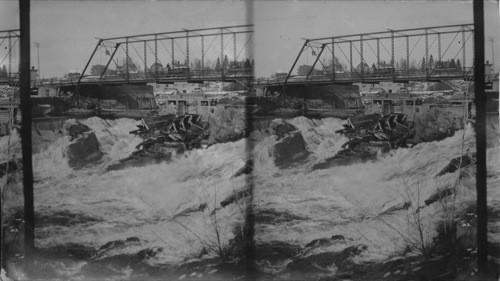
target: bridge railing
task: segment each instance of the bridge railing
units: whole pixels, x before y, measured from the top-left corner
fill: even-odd
[[[375,81],[407,80],[440,79],[460,78],[470,80],[473,76],[473,67],[460,68],[447,68],[423,69],[403,69],[386,72],[369,71],[363,72],[359,71],[349,72],[336,72],[334,76],[330,73],[317,73],[306,78],[305,76],[291,76],[287,82],[289,83],[300,82],[298,83],[309,82],[346,81],[352,82]],[[281,84],[285,82],[285,77],[274,77],[272,78],[257,78],[254,83],[261,84]]]
[[[166,80],[184,80],[188,81],[194,79],[210,79],[214,80],[226,78],[236,78],[234,79],[252,77],[253,73],[253,68],[240,68],[238,69],[232,69],[221,71],[223,70],[191,70],[183,72],[168,72],[155,74],[151,72],[135,72],[127,74],[123,73],[108,75],[102,77],[96,76],[89,76],[83,77],[79,82],[83,84],[90,83],[107,83],[114,82],[118,83],[151,82]],[[53,78],[39,80],[39,85],[70,85],[78,83],[79,77],[66,77],[57,79]]]

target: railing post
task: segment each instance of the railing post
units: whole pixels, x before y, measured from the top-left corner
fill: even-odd
[[[204,37],[205,36],[201,35],[201,75],[203,78],[204,74]]]
[[[429,30],[425,29],[425,76],[428,77],[429,75],[429,62],[428,45],[428,31]]]
[[[334,51],[335,45],[334,38],[330,39],[332,40],[332,70],[332,81],[335,82],[335,49]]]
[[[409,67],[410,63],[409,59],[410,61],[409,55],[410,57],[409,48],[409,37],[407,34],[406,39],[406,64],[407,76],[410,76],[410,71]]]
[[[361,79],[364,80],[364,72],[363,55],[363,35],[361,35],[360,38],[360,51],[361,67]]]
[[[394,32],[395,31],[391,30],[391,67],[394,68],[395,68],[395,58],[394,41]]]
[[[186,62],[186,66],[188,70],[187,74],[188,80],[190,76],[190,70],[191,72],[190,66],[189,49],[189,32],[190,31],[186,30]]]
[[[353,50],[352,50],[353,48],[352,41],[349,41],[350,45],[350,63],[349,61],[350,65],[350,78],[353,78],[353,63],[352,58]]]
[[[465,38],[465,26],[463,26],[462,29],[462,50],[463,54],[462,69],[464,76],[466,75],[466,71],[465,67],[466,63],[465,61],[466,61]]]
[[[8,77],[10,81],[12,78],[12,71],[11,67],[12,63],[12,55],[11,57],[12,49],[11,36],[9,32],[8,35],[8,41],[9,47],[8,52],[9,60],[9,64]]]
[[[174,69],[174,64],[175,56],[174,51],[175,53],[174,40],[172,37],[171,42],[171,69]]]
[[[442,58],[441,57],[441,34],[439,33],[437,34],[438,38],[438,62],[441,62]]]
[[[144,76],[146,81],[147,79],[147,51],[146,47],[147,43],[148,42],[144,41]]]
[[[128,84],[130,78],[129,71],[129,46],[128,48],[129,43],[127,42],[129,42],[129,38],[127,36],[126,41],[126,80]]]
[[[221,78],[224,79],[224,68],[225,68],[224,64],[224,60],[223,49],[224,49],[223,42],[223,29],[220,29],[221,43],[220,63],[221,71]]]
[[[155,44],[154,48],[155,65],[155,81],[158,82],[158,62],[157,41],[157,36],[155,33],[154,40]]]
[[[237,57],[236,39],[236,33],[233,33],[233,47],[234,63],[236,63]]]
[[[380,39],[377,38],[376,43],[377,41],[377,67],[380,68]]]

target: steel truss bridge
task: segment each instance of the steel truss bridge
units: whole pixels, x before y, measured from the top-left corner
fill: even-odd
[[[456,25],[438,26],[386,31],[309,39],[304,39],[304,43],[301,48],[286,77],[270,79],[257,79],[256,85],[266,86],[271,89],[284,91],[287,85],[330,84],[375,83],[383,81],[403,82],[416,81],[437,81],[453,79],[473,80],[473,23]],[[299,76],[292,76],[293,71],[299,63],[304,64],[298,68]],[[312,66],[309,62],[309,53],[311,52]],[[321,69],[315,69],[319,64]]]
[[[80,75],[58,80],[43,80],[41,84],[50,84],[62,86],[66,88],[83,85],[110,84],[125,84],[168,83],[179,81],[193,82],[214,81],[247,81],[253,79],[253,66],[251,42],[253,35],[253,25],[236,25],[219,27],[195,29],[184,29],[179,31],[145,34],[99,39],[92,53]]]
[[[4,30],[0,31],[0,84],[17,85],[19,80],[19,51],[20,32],[17,28],[16,30]]]

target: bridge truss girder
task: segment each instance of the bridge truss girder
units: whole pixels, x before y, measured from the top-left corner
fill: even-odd
[[[383,80],[391,79],[396,80],[418,78],[418,80],[427,79],[435,79],[448,73],[443,74],[440,70],[429,66],[429,39],[432,35],[438,42],[438,55],[437,62],[441,62],[445,56],[446,52],[457,36],[461,35],[461,42],[457,42],[461,45],[459,52],[462,52],[462,62],[460,74],[465,80],[472,75],[472,67],[467,67],[466,56],[466,42],[473,36],[474,30],[473,24],[462,24],[458,25],[436,26],[429,27],[394,30],[389,29],[386,31],[327,37],[308,39],[304,39],[304,43],[301,48],[283,83],[283,92],[300,58],[306,53],[306,49],[311,48],[316,59],[304,79],[304,83],[308,83],[315,79],[311,79],[311,74],[317,62],[321,62],[320,57],[324,52],[325,46],[329,49],[331,56],[331,70],[323,65],[324,72],[328,74],[320,80],[329,80],[332,82],[340,82],[344,81],[357,82],[362,82],[366,80],[370,80],[375,81],[380,78]],[[365,43],[370,48],[375,55],[377,69],[381,67],[381,62],[380,47],[382,45],[382,40],[390,40],[390,53],[386,48],[386,52],[390,55],[390,67],[394,70],[387,74],[392,77],[380,77],[366,72],[365,65],[366,52]],[[423,73],[411,73],[410,68],[410,56],[422,37],[425,37],[425,66],[422,58]],[[403,67],[404,71],[399,72],[394,69],[396,60],[395,53],[395,40],[404,39],[403,44],[405,44],[406,53],[404,57],[406,63]],[[341,73],[336,72],[335,68],[336,64],[340,65],[337,53],[341,53],[348,62],[347,66],[349,71],[342,69]],[[442,53],[442,42],[441,38],[443,35],[454,36],[446,50]],[[356,54],[360,62],[360,71],[356,70],[353,64],[353,54]],[[341,44],[348,44],[349,48],[349,53],[347,57],[341,47]],[[376,41],[376,54],[369,44],[370,41]],[[420,37],[419,40],[410,45],[410,37]],[[320,50],[319,54],[314,53],[315,48]],[[452,75],[457,77],[457,72]]]
[[[118,66],[114,60],[117,52],[120,48],[125,51],[126,83],[131,82],[130,71],[131,61],[129,52],[132,50],[138,53],[136,48],[137,44],[141,44],[144,52],[142,58],[144,65],[144,70],[142,80],[153,82],[157,82],[162,79],[158,69],[159,61],[158,43],[162,44],[170,55],[172,68],[175,62],[175,46],[182,47],[176,42],[185,40],[186,45],[180,50],[184,55],[184,63],[188,71],[183,74],[187,80],[193,78],[198,79],[203,78],[206,74],[204,72],[208,49],[212,46],[205,47],[205,40],[212,38],[220,37],[221,42],[220,49],[220,72],[219,74],[222,80],[231,75],[233,63],[228,63],[227,67],[224,65],[224,51],[231,40],[233,44],[233,60],[236,61],[251,39],[253,32],[253,25],[236,25],[232,26],[227,26],[210,28],[192,29],[183,29],[178,31],[144,34],[106,38],[100,38],[77,81],[77,86],[81,83],[91,62],[100,48],[106,48],[106,54],[110,55],[103,70],[98,79],[102,81],[108,70],[112,61]],[[201,69],[200,73],[195,73],[189,68],[190,64],[190,40],[199,40],[201,45]],[[247,34],[248,40],[242,48],[239,54],[237,54],[237,48],[236,37],[241,34]],[[148,75],[147,66],[147,53],[148,47],[152,52],[152,58],[155,68]],[[171,48],[169,51],[163,42],[170,42]],[[249,68],[248,74],[253,77],[253,71]],[[232,37],[232,40],[228,39],[224,41],[224,37]],[[108,47],[114,51],[109,52]],[[154,45],[154,50],[150,45]]]
[[[19,49],[20,34],[20,30],[16,29],[12,30],[4,30],[0,31],[0,50],[8,50],[4,55],[3,52],[0,56],[0,67],[3,67],[6,62],[8,66],[6,68],[7,72],[5,77],[0,77],[0,83],[4,84],[7,83],[12,85],[15,84],[18,79],[19,67],[20,62],[19,55],[16,63],[17,67],[17,71],[13,72],[12,67],[13,69],[13,53],[15,49],[16,43]]]

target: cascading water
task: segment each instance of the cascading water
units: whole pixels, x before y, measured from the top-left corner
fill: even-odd
[[[409,243],[420,243],[416,220],[417,216],[422,223],[424,243],[430,243],[436,235],[436,226],[443,218],[443,206],[437,203],[427,206],[423,201],[428,198],[439,188],[445,188],[457,184],[455,204],[462,206],[475,201],[475,176],[458,181],[458,172],[435,176],[451,159],[465,154],[468,147],[475,151],[475,138],[472,126],[468,125],[464,130],[457,131],[452,137],[439,141],[419,144],[411,148],[401,148],[379,157],[376,161],[346,166],[338,166],[322,170],[312,171],[311,166],[335,154],[347,140],[343,135],[334,132],[342,128],[342,121],[334,118],[312,120],[302,117],[286,121],[299,129],[305,140],[307,148],[311,153],[307,162],[287,169],[279,169],[275,167],[271,158],[271,148],[276,142],[276,136],[254,135],[254,139],[260,139],[255,145],[254,205],[254,212],[268,215],[270,211],[281,214],[270,221],[256,225],[255,239],[257,244],[267,245],[277,241],[303,246],[315,239],[328,238],[334,235],[341,235],[346,238],[346,242],[333,245],[320,251],[337,251],[350,245],[368,245],[367,249],[355,259],[362,261],[378,261],[402,252]],[[498,182],[498,148],[489,148],[489,170],[493,172],[490,180]],[[382,213],[392,207],[404,206],[405,202],[412,202],[412,205],[395,212]]]
[[[129,119],[106,120],[95,117],[79,121],[91,128],[95,134],[105,155],[99,162],[76,170],[69,167],[66,150],[71,141],[69,136],[53,134],[51,144],[33,155],[35,183],[35,208],[38,219],[36,229],[36,246],[42,249],[52,249],[77,245],[94,249],[99,253],[91,259],[105,262],[124,255],[133,255],[145,250],[151,250],[156,253],[140,260],[151,266],[180,263],[187,258],[195,257],[205,250],[214,255],[218,244],[227,245],[234,236],[234,228],[243,224],[245,216],[241,202],[221,207],[221,201],[247,186],[246,176],[232,177],[248,160],[247,142],[253,145],[252,156],[254,160],[252,209],[257,218],[262,213],[278,215],[269,221],[256,220],[254,238],[257,245],[279,240],[302,246],[315,239],[337,235],[346,236],[346,241],[318,251],[337,251],[350,245],[363,244],[369,247],[355,258],[360,261],[377,261],[402,251],[409,240],[415,239],[416,225],[409,223],[418,207],[427,240],[435,236],[435,225],[443,217],[439,204],[425,206],[424,202],[437,188],[453,185],[457,180],[457,172],[433,178],[452,158],[463,154],[462,147],[474,147],[474,133],[470,126],[441,141],[419,144],[411,148],[401,148],[379,157],[377,161],[312,171],[312,166],[335,154],[347,140],[346,136],[334,132],[342,128],[343,121],[333,118],[313,120],[302,117],[286,120],[300,131],[310,154],[306,160],[284,169],[276,167],[272,158],[273,147],[278,141],[275,136],[259,131],[252,132],[248,139],[214,145],[204,149],[193,150],[176,157],[170,162],[106,172],[106,167],[129,155],[142,140],[128,132],[135,129],[138,122]],[[473,179],[458,181],[457,203],[475,201],[475,183]],[[66,264],[62,266],[52,263],[53,268],[63,277],[79,278],[88,273],[82,264]],[[498,183],[500,176],[498,169],[498,147],[488,149],[488,167],[491,172],[489,182]],[[116,278],[126,278],[141,270],[128,263],[114,267]],[[405,209],[380,216],[383,211],[408,201],[419,202]],[[111,241],[133,241],[114,246],[108,246]],[[68,120],[64,127],[69,127],[76,120]],[[277,271],[283,270],[284,262]],[[20,149],[15,144],[13,150]]]
[[[92,128],[105,155],[99,162],[76,170],[69,167],[66,151],[71,141],[69,135],[62,135],[33,156],[35,188],[35,210],[37,218],[36,235],[36,246],[41,249],[50,249],[75,245],[98,249],[112,241],[124,241],[128,238],[137,243],[127,243],[123,246],[100,250],[97,260],[125,254],[134,254],[147,249],[162,249],[144,260],[150,265],[180,262],[186,258],[196,256],[204,249],[212,255],[219,244],[227,245],[234,236],[233,229],[244,222],[244,210],[236,203],[220,209],[220,202],[235,192],[246,187],[245,177],[232,177],[245,163],[245,141],[214,145],[205,149],[193,150],[174,158],[171,162],[106,172],[106,167],[129,155],[142,140],[129,132],[135,129],[138,122],[130,119],[106,120],[95,117],[78,121]],[[64,126],[66,128],[75,123],[75,120],[68,120]],[[211,215],[217,207],[216,215]],[[70,275],[80,274],[76,271]],[[214,228],[218,230],[218,238]]]

